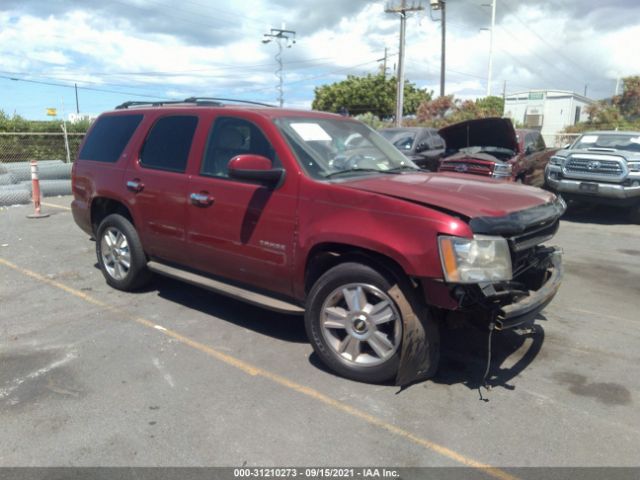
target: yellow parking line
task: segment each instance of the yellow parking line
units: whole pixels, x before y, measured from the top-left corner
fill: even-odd
[[[63,284],[32,271],[0,258],[0,264],[38,281],[59,289],[96,306],[115,312],[139,324],[157,331],[228,365],[232,366],[250,375],[262,377],[282,386],[318,401],[332,408],[364,421],[379,428],[450,459],[462,465],[480,470],[488,475],[501,480],[517,480],[517,478],[503,470],[475,460],[444,446],[418,436],[402,428],[326,395],[317,390],[292,381],[287,378],[251,364],[180,334],[145,318],[131,315],[126,311],[117,307],[113,307],[81,291]]]
[[[44,206],[52,208],[56,208],[69,211],[72,209],[70,207],[58,205],[46,202],[41,202],[41,205]]]

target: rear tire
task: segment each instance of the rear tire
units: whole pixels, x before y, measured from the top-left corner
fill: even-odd
[[[107,282],[111,286],[119,290],[128,291],[139,289],[149,282],[152,275],[146,266],[146,257],[136,230],[130,221],[122,215],[112,214],[104,218],[97,229],[96,242],[96,251],[98,263]]]

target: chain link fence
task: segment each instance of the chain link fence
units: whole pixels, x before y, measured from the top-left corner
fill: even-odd
[[[76,157],[81,143],[84,137],[84,133],[52,133],[0,132],[0,206],[6,206],[23,203],[28,203],[31,199],[31,187],[30,160],[37,160],[39,173],[41,194],[45,196],[66,195],[71,194],[71,174],[72,162]]]

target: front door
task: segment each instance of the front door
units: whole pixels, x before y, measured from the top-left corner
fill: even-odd
[[[241,154],[252,154],[261,155],[270,159],[274,167],[282,167],[279,157],[262,129],[255,123],[239,117],[226,116],[216,118],[211,126],[199,171],[191,177],[188,194],[196,197],[188,206],[188,238],[190,262],[194,268],[250,286],[287,295],[291,294],[295,221],[297,177],[286,178],[283,184],[274,189],[229,177],[227,167],[230,159]]]

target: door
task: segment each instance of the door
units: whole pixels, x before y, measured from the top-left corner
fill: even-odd
[[[188,183],[185,171],[199,117],[188,115],[169,115],[156,119],[139,151],[139,159],[131,163],[125,175],[126,186],[132,193],[131,205],[137,229],[145,249],[149,255],[173,262],[182,263],[187,262],[186,245],[187,187]]]
[[[210,129],[199,172],[191,177],[188,193],[194,198],[188,206],[188,240],[191,265],[197,269],[250,286],[287,295],[291,294],[295,219],[297,203],[297,177],[286,178],[282,185],[274,189],[251,183],[230,178],[227,169],[228,161],[240,154],[253,154],[265,156],[271,160],[274,168],[283,167],[270,141],[257,124],[239,117],[227,116],[215,119]]]

